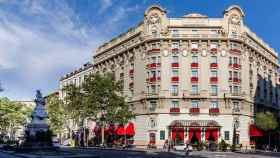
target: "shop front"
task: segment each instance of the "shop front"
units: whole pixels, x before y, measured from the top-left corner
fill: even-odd
[[[212,120],[175,120],[170,124],[169,129],[169,135],[174,143],[174,145],[179,145],[187,143],[193,144],[197,144],[202,142],[213,142],[218,143],[219,134],[220,128],[220,126],[216,121]]]

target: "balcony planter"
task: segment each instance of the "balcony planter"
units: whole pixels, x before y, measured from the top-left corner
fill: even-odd
[[[219,108],[210,108],[209,110],[209,114],[219,114],[220,112],[219,113]]]
[[[189,111],[189,113],[193,114],[197,114],[200,113],[200,108],[190,108]]]
[[[211,83],[217,83],[218,81],[218,77],[211,77],[210,80]]]
[[[172,63],[171,66],[173,68],[178,68],[179,67],[179,63]]]
[[[180,113],[180,108],[172,107],[174,108],[170,108],[170,113]]]
[[[241,81],[241,79],[237,78],[233,78],[233,82],[238,83],[242,82]]]
[[[150,80],[150,82],[155,82],[156,81],[156,77],[151,77]]]
[[[134,71],[132,68],[129,72],[129,75],[133,75]]]
[[[178,48],[172,48],[172,53],[176,53],[180,50]]]
[[[217,51],[217,48],[211,48],[210,51],[214,53],[218,52]]]
[[[191,82],[193,83],[197,83],[198,81],[198,77],[191,77]]]
[[[191,51],[193,52],[197,52],[198,50],[198,48],[192,48]]]
[[[198,68],[198,63],[191,63],[191,68]]]
[[[149,68],[152,68],[153,69],[157,67],[157,64],[155,63],[151,63],[150,65],[149,63]]]
[[[241,50],[240,50],[236,48],[232,48],[231,50],[230,48],[230,53],[239,54],[241,54]]]
[[[217,68],[218,66],[218,64],[216,63],[211,63],[210,66],[210,68]]]
[[[160,49],[158,48],[155,48],[148,50],[148,53],[160,52]]]
[[[242,66],[241,65],[236,63],[235,62],[232,66],[233,68],[238,69]]]
[[[178,82],[179,81],[179,77],[177,76],[173,77],[171,79],[172,82]]]

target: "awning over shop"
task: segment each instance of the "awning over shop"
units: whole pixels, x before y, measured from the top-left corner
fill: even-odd
[[[126,133],[125,127],[123,125],[119,125],[115,131],[116,134],[119,135],[125,135]]]
[[[173,128],[176,127],[185,127],[198,128],[202,127],[215,128],[219,128],[220,126],[216,121],[212,120],[176,120],[172,122],[169,127]]]
[[[258,137],[263,136],[263,131],[257,128],[255,125],[251,124],[249,127],[249,135],[252,137]]]
[[[126,127],[125,131],[126,135],[132,136],[136,134],[135,133],[134,124],[131,122],[129,122]]]

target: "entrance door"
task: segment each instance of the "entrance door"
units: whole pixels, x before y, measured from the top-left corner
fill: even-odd
[[[172,139],[175,145],[180,145],[184,144],[184,129],[182,128],[173,128],[172,131],[171,135],[172,133]]]
[[[189,132],[189,140],[191,144],[198,144],[201,140],[201,130],[199,129],[190,129]]]
[[[205,133],[205,137],[206,141],[211,142],[209,141],[216,142],[218,141],[218,129],[206,129]]]

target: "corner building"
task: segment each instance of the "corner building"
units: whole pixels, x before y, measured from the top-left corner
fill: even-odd
[[[93,57],[93,73],[101,73],[111,72],[115,74],[115,78],[123,83],[123,94],[137,115],[134,121],[136,129],[135,144],[141,146],[152,144],[162,147],[166,139],[170,136],[177,145],[188,141],[193,143],[203,141],[214,141],[219,142],[223,140],[231,144],[234,142],[243,146],[249,146],[254,132],[254,112],[269,109],[279,111],[280,106],[279,102],[278,75],[277,71],[279,67],[277,53],[252,32],[243,22],[244,13],[240,7],[233,5],[226,9],[221,18],[208,18],[207,16],[195,13],[176,18],[169,18],[165,10],[158,6],[151,6],[144,12],[144,21],[131,29],[99,47]]]

